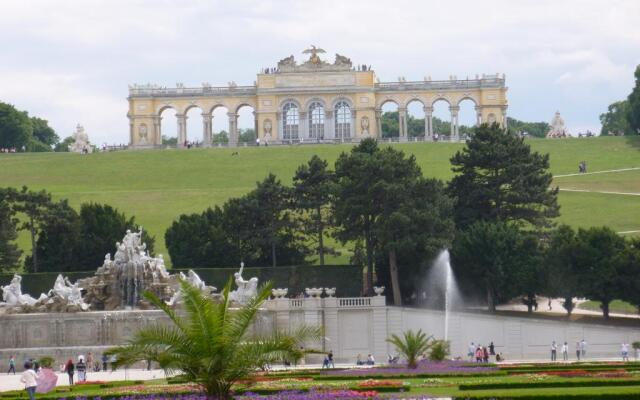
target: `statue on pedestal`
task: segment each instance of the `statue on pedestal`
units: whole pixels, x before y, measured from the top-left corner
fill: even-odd
[[[78,124],[75,131],[72,136],[74,139],[74,143],[69,146],[69,151],[79,153],[86,154],[92,152],[92,148],[87,134],[84,129],[82,125]]]
[[[551,122],[551,127],[550,131],[546,135],[547,138],[562,138],[567,137],[567,133],[564,121],[561,117],[559,111],[557,111],[554,116]]]
[[[230,300],[234,301],[240,304],[246,304],[249,300],[257,295],[258,278],[254,277],[250,278],[248,281],[243,279],[242,274],[244,266],[244,263],[241,263],[241,267],[239,271],[234,274],[235,282],[238,288],[230,293],[229,296]]]

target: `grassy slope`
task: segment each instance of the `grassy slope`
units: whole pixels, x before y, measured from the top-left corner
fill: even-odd
[[[292,146],[290,147],[238,148],[239,156],[232,156],[233,149],[202,149],[100,153],[87,156],[60,153],[18,154],[0,155],[0,186],[28,186],[34,189],[48,189],[58,198],[68,198],[73,207],[91,201],[111,204],[129,215],[134,215],[144,227],[161,239],[172,220],[182,213],[199,212],[209,206],[223,203],[228,198],[241,195],[252,189],[256,182],[271,171],[288,184],[297,166],[305,162],[314,154],[333,162],[340,153],[349,150],[350,145]],[[603,137],[590,139],[530,140],[532,147],[537,151],[550,154],[552,173],[557,174],[575,174],[579,160],[586,160],[590,171],[636,167],[640,166],[640,138]],[[576,226],[610,225],[618,231],[640,230],[640,197],[591,193],[561,192],[560,199],[562,215],[560,221]],[[415,155],[425,175],[447,180],[451,177],[449,157],[463,145],[443,143],[426,143],[422,144],[396,144],[398,148]],[[639,191],[640,170],[626,173],[593,175],[558,178],[555,182],[562,187],[598,190]],[[158,251],[167,254],[162,240],[158,240]],[[20,240],[24,248],[29,248],[25,237]]]

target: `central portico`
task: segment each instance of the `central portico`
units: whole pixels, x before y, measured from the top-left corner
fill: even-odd
[[[478,76],[474,79],[437,81],[426,78],[422,81],[407,81],[402,77],[396,82],[379,82],[370,66],[356,65],[347,57],[337,54],[333,63],[325,62],[320,56],[325,50],[312,46],[302,53],[310,55],[306,61],[298,63],[292,55],[279,61],[275,68],[265,68],[258,74],[254,86],[238,86],[233,81],[224,87],[214,87],[205,83],[199,88],[188,88],[181,84],[174,88],[167,88],[154,85],[132,85],[129,89],[130,144],[134,147],[154,147],[162,144],[161,112],[168,108],[175,108],[178,126],[178,145],[186,142],[186,114],[193,107],[201,108],[203,120],[202,142],[205,146],[212,143],[212,110],[222,106],[228,109],[230,146],[238,145],[238,110],[245,106],[253,107],[256,133],[262,142],[271,144],[309,142],[329,143],[358,141],[366,137],[380,137],[382,106],[389,101],[397,104],[399,119],[399,140],[407,140],[407,105],[415,100],[422,103],[425,114],[424,140],[433,140],[432,112],[435,101],[448,102],[451,115],[451,140],[458,140],[458,111],[460,102],[469,99],[475,104],[477,122],[497,122],[505,125],[507,107],[505,79],[497,74]]]

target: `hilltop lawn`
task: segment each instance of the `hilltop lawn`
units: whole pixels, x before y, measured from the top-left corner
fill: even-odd
[[[67,198],[74,207],[90,201],[110,204],[135,217],[147,230],[158,238],[157,251],[166,254],[163,238],[165,230],[179,214],[203,211],[206,207],[223,204],[228,198],[241,195],[251,190],[256,182],[272,172],[288,185],[296,168],[315,154],[333,163],[341,152],[349,151],[351,145],[305,145],[301,146],[277,146],[257,148],[125,151],[85,155],[58,153],[0,154],[0,186],[28,186],[33,189],[45,189],[52,192],[56,198]],[[601,138],[549,140],[539,139],[529,140],[534,150],[550,154],[552,172],[556,175],[575,174],[579,160],[586,160],[589,172],[596,171],[640,167],[640,137],[603,137]],[[578,192],[560,192],[561,222],[583,227],[608,224],[618,231],[640,230],[640,196]],[[553,182],[563,188],[598,191],[640,193],[640,170],[626,172],[560,177]],[[448,160],[455,151],[462,148],[462,144],[438,143],[407,143],[393,145],[415,155],[425,175],[447,180],[452,176]],[[329,262],[346,262],[349,256],[344,252],[340,258]],[[21,245],[28,250],[28,242],[23,234]],[[231,155],[236,149],[239,155]]]

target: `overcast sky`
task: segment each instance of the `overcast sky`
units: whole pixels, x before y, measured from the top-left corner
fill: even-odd
[[[114,1],[57,1],[1,0],[0,13],[0,99],[48,120],[62,138],[71,134],[76,123],[83,123],[93,143],[128,141],[127,101],[128,83],[152,83],[169,86],[181,81],[187,86],[199,86],[202,82],[223,85],[232,80],[240,84],[252,84],[260,67],[275,66],[278,60],[291,54],[302,61],[301,51],[313,43],[325,49],[331,62],[334,53],[346,55],[355,63],[372,65],[381,81],[392,81],[403,75],[408,80],[420,80],[429,75],[434,79],[447,79],[452,73],[461,78],[479,73],[506,73],[510,116],[529,121],[550,121],[555,111],[560,110],[571,132],[587,129],[600,130],[598,117],[611,102],[625,98],[633,86],[633,72],[640,59],[640,0],[566,1],[560,0],[378,1],[303,1]],[[189,138],[197,138],[201,130],[201,121],[190,118]],[[473,121],[471,107],[462,115],[463,122]],[[240,125],[252,126],[249,116],[244,116]],[[214,129],[224,128],[218,117]],[[170,133],[173,127],[163,127],[163,132]]]

